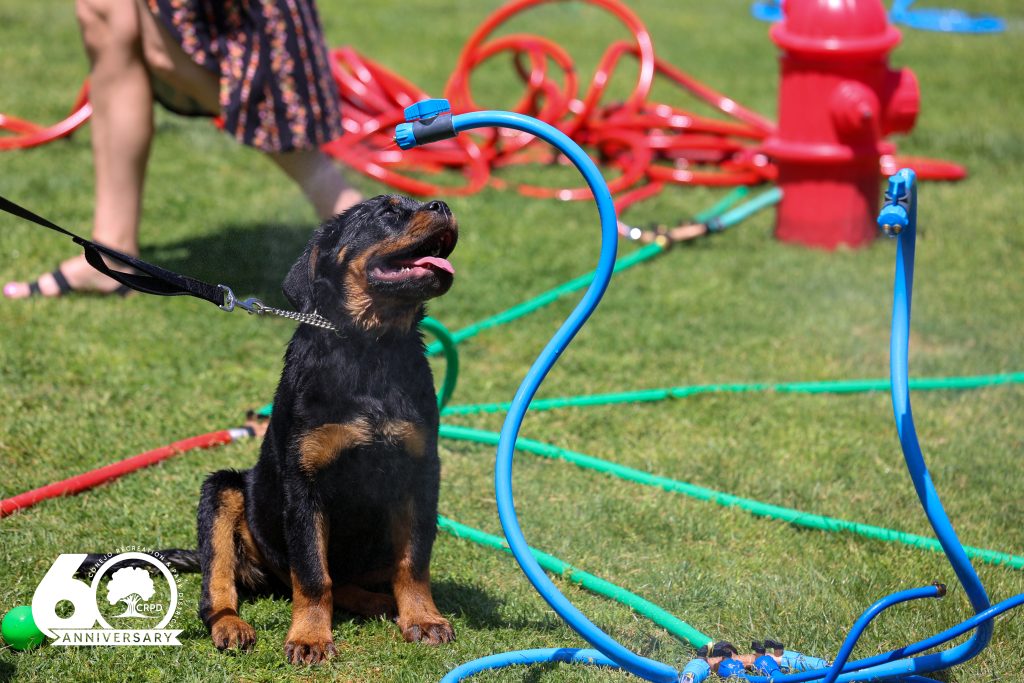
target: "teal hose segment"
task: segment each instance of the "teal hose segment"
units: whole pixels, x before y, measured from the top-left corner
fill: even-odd
[[[849,532],[869,539],[900,544],[933,552],[943,552],[942,546],[936,539],[882,527],[810,513],[791,508],[769,504],[681,481],[656,475],[535,440],[520,437],[515,444],[515,449],[544,457],[569,462],[579,467],[596,471],[628,481],[661,489],[725,507],[735,507],[757,516],[789,523],[796,526],[828,532]],[[494,446],[499,443],[499,433],[444,424],[440,428],[440,437],[450,439],[468,441]],[[967,546],[965,550],[970,557],[989,564],[1024,570],[1024,557],[998,551]]]
[[[891,386],[890,379],[873,379],[770,383],[731,383],[696,385],[689,385],[624,392],[543,399],[535,399],[530,405],[531,411],[540,411],[571,407],[588,407],[632,403],[655,402],[703,394],[764,392],[810,394],[844,394],[889,391]],[[964,390],[1003,385],[1024,384],[1024,371],[989,375],[926,378],[911,379],[909,385],[912,390]],[[506,412],[511,404],[504,402],[447,406],[442,414],[446,416]]]
[[[725,213],[719,217],[712,219],[707,222],[709,232],[722,231],[742,221],[761,210],[781,201],[783,194],[781,188],[775,187],[764,192],[740,206]]]
[[[438,394],[438,403],[439,409],[443,409],[450,399],[456,387],[459,369],[459,360],[457,344],[448,329],[436,319],[425,317],[420,324],[421,328],[434,335],[438,344],[444,351],[446,363],[445,372],[441,389]]]
[[[693,218],[693,222],[698,223],[704,223],[719,216],[734,206],[735,203],[747,195],[750,191],[749,187],[741,185],[735,188],[724,197],[707,209],[697,214]]]

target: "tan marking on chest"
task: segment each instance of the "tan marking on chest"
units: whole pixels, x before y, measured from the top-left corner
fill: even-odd
[[[396,445],[400,445],[413,457],[420,458],[425,455],[427,440],[425,432],[419,425],[409,421],[396,420],[385,422],[379,427],[378,432],[388,441]]]
[[[342,451],[373,443],[374,437],[372,427],[365,418],[358,418],[350,422],[326,424],[316,428],[301,438],[299,445],[299,467],[306,474],[312,476],[335,460]]]

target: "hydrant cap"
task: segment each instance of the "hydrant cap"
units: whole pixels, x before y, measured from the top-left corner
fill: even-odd
[[[773,26],[770,33],[773,41],[780,47],[790,52],[809,53],[817,55],[838,54],[864,55],[875,54],[883,56],[899,43],[902,34],[889,22],[886,9],[880,0],[783,0],[784,19]]]

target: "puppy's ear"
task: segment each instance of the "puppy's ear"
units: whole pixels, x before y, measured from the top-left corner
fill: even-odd
[[[314,307],[313,285],[315,277],[316,264],[319,256],[319,248],[312,239],[304,252],[290,269],[282,285],[283,292],[290,303],[298,312],[310,312]]]

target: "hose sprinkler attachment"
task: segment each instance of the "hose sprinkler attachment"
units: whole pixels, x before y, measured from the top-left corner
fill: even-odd
[[[450,102],[446,99],[426,99],[407,107],[404,111],[406,123],[400,124],[396,127],[395,141],[401,149],[407,150],[419,145],[455,137],[456,133],[453,125]]]
[[[877,221],[880,228],[888,237],[897,237],[909,224],[909,219],[911,200],[911,193],[906,179],[901,173],[890,177],[885,197],[885,203],[879,214]]]

